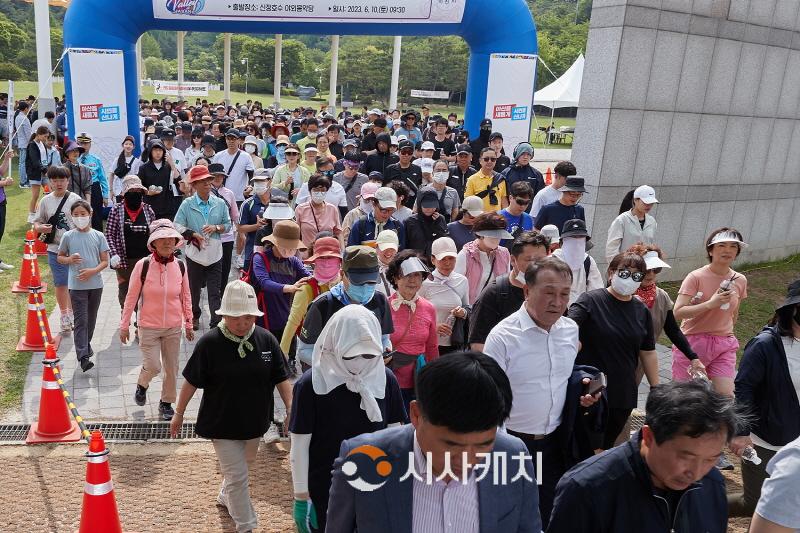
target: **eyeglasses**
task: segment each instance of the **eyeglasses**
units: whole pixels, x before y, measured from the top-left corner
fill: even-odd
[[[527,205],[531,203],[531,200],[529,199],[514,197],[514,201],[519,205]]]
[[[485,162],[494,162],[498,159],[495,157],[484,157],[481,159]]]
[[[632,272],[626,269],[622,269],[617,272],[617,276],[622,279],[626,279],[630,278],[636,282],[640,282],[645,278],[645,274],[641,272]]]

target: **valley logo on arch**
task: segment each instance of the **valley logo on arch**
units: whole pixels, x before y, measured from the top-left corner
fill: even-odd
[[[205,6],[206,0],[166,0],[166,8],[170,13],[188,15],[195,15],[200,13]]]

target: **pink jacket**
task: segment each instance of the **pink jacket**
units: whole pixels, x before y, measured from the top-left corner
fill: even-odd
[[[142,298],[138,313],[138,326],[146,328],[155,328],[191,327],[193,319],[188,276],[185,272],[181,277],[181,270],[177,259],[164,265],[156,261],[151,254],[146,280],[142,291],[141,274],[144,259],[139,260],[134,267],[130,277],[129,287],[120,323],[120,329],[128,329],[133,312],[141,294]],[[166,275],[162,278],[162,274],[166,267]]]
[[[469,288],[469,301],[474,303],[478,298],[483,288],[479,285],[482,272],[482,267],[479,254],[478,243],[477,239],[467,243],[463,246],[466,256],[466,270],[464,275],[467,277]],[[493,264],[493,272],[489,279],[489,282],[498,276],[508,273],[510,268],[510,253],[508,249],[501,246],[488,255]]]

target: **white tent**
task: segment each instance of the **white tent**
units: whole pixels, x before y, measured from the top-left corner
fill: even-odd
[[[584,57],[581,53],[569,69],[560,77],[552,83],[540,90],[535,92],[534,97],[534,105],[538,105],[551,108],[552,109],[566,107],[577,107],[578,105],[581,88],[584,63]]]

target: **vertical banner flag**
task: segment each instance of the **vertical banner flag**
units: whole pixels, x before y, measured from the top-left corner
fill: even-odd
[[[10,80],[8,82],[7,116],[7,135],[8,141],[6,150],[10,149],[13,146],[12,139],[14,128],[14,109],[15,105],[14,94],[14,81]],[[8,172],[8,177],[11,177],[12,169],[12,165],[9,163]]]
[[[118,156],[121,150],[121,141],[128,134],[127,127],[126,93],[123,54],[121,50],[94,49],[70,49],[68,56],[72,89],[72,104],[75,121],[74,130],[76,135],[83,132],[89,133],[93,137],[92,152],[102,160],[104,167],[108,168]]]
[[[522,141],[529,143],[537,56],[530,54],[516,54],[494,53],[490,55],[485,117],[492,119],[492,130],[503,133],[505,153],[510,156],[515,146]]]

